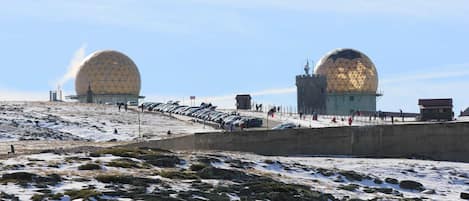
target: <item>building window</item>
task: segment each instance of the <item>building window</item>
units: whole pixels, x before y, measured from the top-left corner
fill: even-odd
[[[354,96],[350,96],[349,99],[350,101],[354,101]]]

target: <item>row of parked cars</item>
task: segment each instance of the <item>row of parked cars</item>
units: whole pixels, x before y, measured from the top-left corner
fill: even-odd
[[[261,118],[252,117],[246,116],[242,116],[235,112],[227,112],[217,111],[215,106],[211,104],[203,103],[199,106],[193,106],[179,105],[179,102],[170,101],[166,103],[145,102],[138,107],[143,107],[143,109],[150,111],[156,111],[166,113],[183,115],[206,121],[217,123],[219,126],[228,130],[262,127],[263,122]]]

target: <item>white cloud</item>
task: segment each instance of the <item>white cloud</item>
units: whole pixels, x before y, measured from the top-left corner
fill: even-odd
[[[67,72],[62,76],[56,84],[58,86],[62,86],[68,81],[75,78],[78,73],[81,64],[85,58],[85,56],[86,44],[83,44],[74,54],[67,68]]]

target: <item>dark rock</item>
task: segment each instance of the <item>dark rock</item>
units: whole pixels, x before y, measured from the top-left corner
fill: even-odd
[[[341,185],[337,188],[340,189],[348,191],[352,191],[352,192],[357,190],[360,186],[356,184],[350,184],[346,185]]]
[[[192,164],[189,169],[193,171],[198,171],[203,169],[207,167],[208,167],[208,165],[200,163],[195,163],[197,164]]]
[[[2,180],[10,180],[21,181],[32,182],[33,180],[34,179],[39,177],[38,175],[26,172],[14,172],[16,173],[4,174],[3,173]]]
[[[159,175],[166,178],[175,179],[186,179],[184,180],[191,179],[199,179],[199,178],[196,174],[191,172],[171,171],[163,171],[159,173]]]
[[[362,181],[364,178],[364,176],[354,171],[340,171],[339,174],[343,175],[345,177],[350,181]]]
[[[424,189],[422,184],[418,182],[410,180],[404,180],[399,183],[399,186],[404,189],[416,190],[423,191]]]
[[[372,188],[366,187],[362,190],[366,193],[375,193],[376,192],[375,188]]]
[[[280,182],[278,182],[268,178],[260,178],[257,180],[245,183],[239,186],[230,186],[230,189],[238,191],[238,196],[240,196],[241,200],[260,200],[283,201],[312,200],[317,201],[338,200],[329,194],[324,194],[320,192],[313,191],[308,187],[300,185],[287,184]]]
[[[87,164],[81,165],[77,168],[80,170],[100,170],[101,168],[101,166],[97,164],[89,163]]]
[[[234,159],[232,160],[228,160],[224,162],[231,164],[229,165],[232,167],[245,169],[253,166],[254,164],[255,163],[251,162],[242,161],[238,159]]]
[[[144,155],[137,158],[144,160],[148,163],[155,166],[160,167],[174,167],[177,165],[182,163],[184,161],[182,160],[176,156],[170,155],[160,155],[152,154],[150,155]]]
[[[65,158],[65,161],[90,161],[93,159],[86,157],[77,157],[73,156],[75,157],[69,157]]]
[[[376,178],[372,181],[376,184],[381,184],[384,182],[381,180],[382,179]]]
[[[391,188],[375,188],[376,191],[379,192],[386,194],[392,194],[393,193],[393,189]]]
[[[101,154],[94,152],[92,152],[88,154],[90,155],[88,156],[93,157],[101,157]]]
[[[142,186],[146,187],[152,184],[160,183],[161,181],[157,179],[153,179],[136,177],[129,175],[99,175],[95,177],[95,179],[103,183],[122,184],[131,184],[135,186]]]
[[[0,199],[1,197],[3,201],[3,199],[15,201],[19,201],[19,197],[16,196],[12,194],[8,194],[4,192],[1,192],[0,195]]]
[[[379,188],[365,187],[363,191],[366,193],[374,193],[378,192],[386,194],[392,194],[394,192],[392,188]]]
[[[237,181],[244,181],[251,180],[257,178],[257,176],[253,175],[249,175],[243,172],[235,170],[221,169],[210,166],[209,166],[197,172],[198,176],[203,179],[219,179]]]
[[[277,162],[269,159],[268,159],[264,161],[264,163],[269,164],[274,164]]]
[[[1,181],[6,182],[13,182],[19,184],[23,186],[28,186],[25,184],[30,183],[37,183],[38,188],[47,188],[47,185],[55,185],[62,181],[62,179],[60,175],[54,174],[49,175],[45,177],[44,177],[34,174],[26,172],[14,172],[16,173],[4,174],[3,175]]]
[[[399,181],[397,179],[391,178],[387,178],[386,177],[385,182],[392,184],[399,184]]]
[[[469,193],[461,192],[460,195],[461,200],[462,199],[469,200]]]
[[[338,175],[340,176],[337,176],[337,178],[333,180],[334,182],[341,183],[345,182],[345,181],[342,176]]]
[[[199,156],[197,160],[202,163],[210,165],[212,163],[218,163],[223,162],[220,159],[212,157]]]
[[[326,169],[322,168],[319,168],[315,170],[317,171],[322,175],[327,177],[331,176],[335,174],[333,171]]]

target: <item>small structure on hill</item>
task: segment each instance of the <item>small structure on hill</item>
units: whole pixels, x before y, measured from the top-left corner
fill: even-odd
[[[62,100],[62,91],[59,85],[56,90],[53,90],[49,91],[49,101],[52,102],[61,102]]]
[[[248,94],[240,94],[236,96],[236,108],[239,109],[250,110],[251,108],[251,96]]]
[[[450,97],[446,99],[419,99],[418,104],[420,108],[420,121],[436,120],[440,121],[441,120],[445,120],[450,121],[452,120],[454,116],[453,107],[453,101]]]
[[[461,112],[460,116],[469,116],[469,107],[467,108],[463,111]]]

